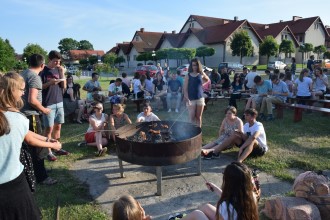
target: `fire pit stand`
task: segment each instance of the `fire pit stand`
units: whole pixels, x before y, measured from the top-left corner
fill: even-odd
[[[124,170],[122,160],[134,164],[156,167],[157,185],[157,191],[156,195],[160,196],[162,193],[162,166],[174,165],[188,162],[197,158],[197,175],[201,175],[201,159],[200,155],[202,144],[202,137],[201,128],[190,123],[177,121],[163,121],[159,122],[145,122],[136,124],[126,125],[120,128],[116,137],[117,147],[116,147],[119,164],[120,176],[124,178]],[[167,138],[161,137],[147,136],[144,141],[137,141],[136,135],[141,133],[149,135],[151,127],[153,131],[161,131],[165,126],[169,130],[160,132]],[[166,136],[170,134],[170,137]],[[166,140],[164,141],[158,141],[160,140]]]

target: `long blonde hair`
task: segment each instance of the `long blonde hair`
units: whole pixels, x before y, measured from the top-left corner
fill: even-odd
[[[8,111],[9,108],[14,108],[18,110],[23,107],[24,104],[22,99],[18,100],[16,100],[13,94],[15,89],[21,89],[21,87],[25,82],[23,78],[17,73],[13,72],[9,72],[2,76],[0,76],[0,136],[1,136],[10,132],[9,124],[3,112]]]

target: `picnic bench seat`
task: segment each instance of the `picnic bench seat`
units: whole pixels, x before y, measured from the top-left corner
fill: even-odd
[[[317,107],[313,106],[298,104],[286,104],[286,106],[290,108],[294,108],[294,122],[298,122],[302,120],[302,113],[304,109],[308,110],[322,112],[327,114],[325,115],[329,115],[330,113],[330,108]]]

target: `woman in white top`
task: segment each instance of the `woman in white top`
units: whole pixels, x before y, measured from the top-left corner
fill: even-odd
[[[106,124],[108,124],[108,115],[103,113],[102,114],[103,108],[103,107],[102,103],[97,103],[93,108],[95,112],[89,118],[89,127],[86,133],[85,132],[85,137],[86,145],[89,146],[96,146],[98,150],[98,151],[95,156],[104,156],[107,150],[107,147],[102,146],[107,145],[108,141],[107,140],[107,136],[104,130],[105,130]]]
[[[309,70],[305,68],[305,69],[302,70],[298,78],[294,81],[296,90],[296,97],[300,99],[309,99],[311,98],[312,84],[312,79],[308,77],[309,73]],[[301,101],[301,100],[297,103],[301,104],[305,104],[305,101]]]
[[[25,141],[29,146],[38,147],[45,147],[57,150],[61,150],[61,144],[57,141],[52,139],[50,140],[29,130],[29,120],[18,111],[24,105],[21,97],[24,93],[25,89],[25,81],[18,73],[8,73],[1,77],[0,78],[0,218],[3,219],[21,219],[19,220],[41,219],[40,212],[35,202],[28,184],[27,179],[23,171],[24,167],[20,161],[20,157],[22,142]]]
[[[245,165],[241,163],[237,162],[233,162],[225,168],[223,175],[223,181],[221,189],[214,184],[209,182],[206,183],[207,188],[211,191],[217,194],[220,198],[218,202],[216,207],[210,204],[206,204],[200,207],[199,210],[196,210],[181,219],[184,220],[239,220],[257,220],[259,219],[258,215],[257,202],[255,190],[255,186],[250,169]]]
[[[326,92],[326,90],[329,84],[328,79],[328,77],[324,74],[323,73],[322,68],[318,67],[314,69],[314,71],[316,78],[314,82],[314,84],[315,92],[312,93],[314,99],[316,96],[321,97],[323,97]]]

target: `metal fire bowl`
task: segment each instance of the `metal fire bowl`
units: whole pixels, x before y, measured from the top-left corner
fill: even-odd
[[[138,132],[148,130],[152,122],[146,122],[122,126],[116,135],[117,151],[118,158],[129,163],[148,166],[164,166],[184,163],[192,160],[196,158],[200,155],[202,144],[202,135],[201,128],[190,123],[178,121],[162,121],[158,123],[169,126],[175,141],[163,143],[144,143],[127,140],[127,137],[132,136]]]

